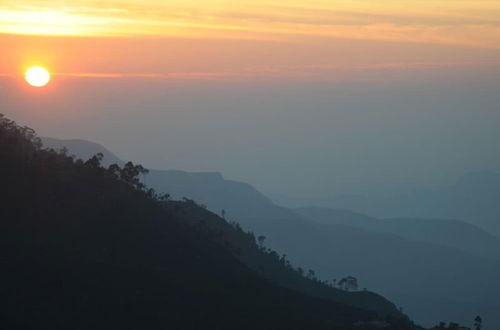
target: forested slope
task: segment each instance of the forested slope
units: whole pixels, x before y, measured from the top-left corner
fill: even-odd
[[[130,163],[122,167],[101,168],[98,155],[85,162],[57,152],[42,150],[32,130],[21,127],[0,116],[0,156],[1,164],[0,209],[2,216],[0,223],[1,302],[1,318],[7,329],[29,329],[40,328],[63,329],[142,329],[170,328],[177,329],[332,329],[371,328],[372,321],[380,321],[382,317],[375,313],[317,298],[313,298],[279,286],[252,271],[236,257],[229,243],[223,244],[214,231],[201,229],[183,220],[178,214],[183,208],[194,209],[192,203],[166,202],[163,197],[145,189],[137,178],[143,169]],[[402,319],[386,318],[390,329],[408,329],[412,327]]]

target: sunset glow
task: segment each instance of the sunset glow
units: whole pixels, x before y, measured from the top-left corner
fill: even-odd
[[[2,60],[0,64],[0,75],[17,76],[27,68],[41,62],[50,67],[56,76],[64,76],[74,79],[144,79],[222,81],[274,80],[291,81],[373,79],[372,72],[398,72],[456,68],[486,68],[491,72],[498,72],[500,65],[500,1],[450,0],[423,0],[409,4],[394,0],[369,1],[355,0],[294,0],[276,3],[262,0],[203,0],[192,2],[173,0],[169,2],[129,0],[98,1],[90,0],[58,1],[21,0],[7,4],[0,4],[0,43],[2,47]],[[383,73],[377,77],[389,77]]]
[[[459,1],[446,0],[413,2],[411,6],[404,2],[392,0],[372,1],[350,0],[346,1],[336,0],[331,1],[319,0],[305,1],[299,0],[276,4],[261,0],[215,1],[171,1],[161,4],[157,1],[117,0],[104,3],[91,0],[77,0],[67,4],[52,0],[44,1],[21,0],[9,5],[0,5],[0,33],[15,34],[91,36],[175,36],[227,38],[276,39],[309,36],[323,36],[359,39],[467,45],[498,48],[500,44],[500,2],[467,0]]]
[[[1,291],[8,308],[0,309],[1,329],[92,329],[96,327],[112,329],[275,330],[333,329],[362,330],[500,329],[500,111],[500,0],[0,0],[0,240],[4,252],[0,257],[6,288]]]
[[[42,87],[48,84],[50,80],[51,79],[50,74],[45,68],[39,66],[35,66],[28,69],[25,74],[25,78],[28,83],[29,84],[34,87]]]

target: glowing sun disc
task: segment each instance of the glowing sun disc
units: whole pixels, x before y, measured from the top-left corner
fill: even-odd
[[[25,74],[25,78],[28,83],[32,86],[37,87],[42,87],[48,84],[51,78],[50,73],[44,68],[39,66],[35,66],[28,69]]]

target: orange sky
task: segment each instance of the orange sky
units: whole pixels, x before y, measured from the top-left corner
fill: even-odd
[[[126,159],[140,162],[151,168],[178,168],[195,171],[222,171],[230,177],[254,183],[268,191],[328,196],[333,188],[340,193],[354,193],[389,183],[397,185],[404,180],[420,183],[454,178],[468,170],[498,169],[498,104],[500,69],[500,1],[466,0],[284,0],[280,1],[246,0],[165,1],[153,0],[17,0],[0,2],[0,112],[17,121],[37,129],[40,135],[68,138],[84,138],[102,143]],[[23,72],[31,65],[45,65],[55,76],[45,88],[32,88],[23,81]]]
[[[228,38],[235,37],[246,37],[263,39],[310,35],[383,40],[446,43],[500,47],[500,17],[500,5],[499,1],[469,0],[422,0],[409,2],[394,0],[365,1],[353,0],[288,0],[279,3],[259,0],[212,0],[196,1],[174,0],[160,2],[155,0],[117,0],[105,1],[83,0],[62,1],[52,0],[21,0],[14,3],[0,5],[0,32],[18,34],[99,36],[108,35],[119,36],[142,35],[208,37]]]
[[[290,0],[277,3],[259,0],[180,1],[129,0],[96,1],[90,0],[54,1],[21,0],[0,5],[0,42],[3,54],[0,64],[0,75],[16,75],[32,64],[44,65],[57,74],[109,78],[130,77],[206,79],[265,77],[296,77],[309,78],[320,77],[327,72],[345,70],[397,69],[483,65],[498,67],[500,48],[500,2],[471,0],[424,0],[408,2],[392,0],[369,1],[339,0]]]

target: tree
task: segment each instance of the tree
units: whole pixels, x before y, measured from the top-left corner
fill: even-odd
[[[171,195],[167,193],[162,193],[164,194],[160,194],[158,197],[159,200],[162,201],[166,202],[170,200],[171,196]]]
[[[344,278],[343,278],[338,282],[338,286],[343,289],[347,291],[353,290],[353,291],[358,289],[358,282],[356,278],[352,276],[348,276]]]
[[[266,240],[266,236],[261,235],[261,236],[258,237],[258,242],[260,247],[262,248],[265,240]]]
[[[84,163],[87,167],[95,169],[100,169],[101,167],[101,161],[102,161],[104,156],[103,155],[102,153],[98,153]]]
[[[302,276],[304,275],[304,270],[300,267],[297,268],[297,271],[301,277]]]
[[[120,173],[120,179],[134,187],[138,189],[143,189],[145,185],[141,183],[138,177],[140,174],[144,174],[150,172],[141,165],[135,165],[131,162],[127,162],[123,168]]]
[[[120,176],[121,170],[120,166],[116,164],[113,164],[109,166],[107,170],[110,174],[116,178],[119,178]]]
[[[474,320],[474,324],[475,330],[481,330],[482,328],[482,319],[478,314]]]

